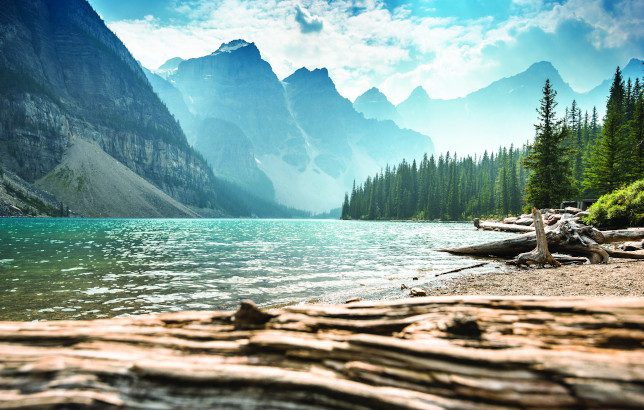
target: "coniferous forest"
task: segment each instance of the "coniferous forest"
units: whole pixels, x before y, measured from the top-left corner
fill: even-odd
[[[486,152],[479,156],[460,157],[451,153],[423,158],[419,163],[405,161],[369,178],[345,195],[342,210],[342,219],[386,220],[392,219],[459,220],[485,216],[500,216],[520,213],[523,209],[535,206],[539,208],[558,207],[563,200],[586,198],[596,198],[644,177],[644,87],[641,78],[623,80],[621,72],[617,67],[608,98],[605,117],[600,122],[596,107],[579,107],[575,100],[560,118],[557,114],[556,92],[547,79],[537,110],[534,141],[521,147],[503,147],[492,153]]]

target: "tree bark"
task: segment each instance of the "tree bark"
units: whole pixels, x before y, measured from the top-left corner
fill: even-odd
[[[335,305],[301,305],[261,312],[248,302],[237,312],[185,312],[90,321],[0,322],[0,408],[273,408],[348,409],[389,408],[395,409],[584,408],[642,408],[644,404],[644,298],[596,298],[474,297],[421,298]]]
[[[513,263],[518,266],[535,264],[541,266],[550,265],[548,266],[559,267],[561,264],[550,254],[548,247],[548,242],[545,231],[541,213],[538,209],[533,208],[532,213],[535,226],[535,232],[536,248],[532,251],[519,254]]]

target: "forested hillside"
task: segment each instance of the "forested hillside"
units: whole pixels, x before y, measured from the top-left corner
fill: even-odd
[[[499,148],[498,152],[460,158],[453,154],[425,157],[420,163],[404,161],[369,178],[346,195],[342,209],[342,219],[428,219],[458,220],[488,215],[505,215],[519,213],[523,207],[557,207],[562,200],[578,198],[594,198],[644,177],[644,98],[642,82],[639,78],[624,80],[619,67],[615,74],[608,99],[603,124],[599,121],[596,107],[580,107],[575,100],[566,110],[564,118],[556,118],[556,92],[547,79],[537,113],[535,141],[522,147]]]

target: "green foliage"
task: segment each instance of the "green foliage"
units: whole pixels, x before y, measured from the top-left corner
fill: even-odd
[[[584,175],[584,186],[587,190],[601,195],[612,191],[644,176],[642,164],[644,151],[642,146],[644,122],[644,116],[641,86],[638,79],[633,86],[629,78],[626,88],[619,68],[616,69],[607,104],[607,110],[602,131],[595,144],[591,146]]]
[[[353,188],[351,194],[345,196],[342,211],[342,219],[356,219],[377,220],[381,219],[450,220],[461,220],[485,214],[506,215],[520,212],[522,204],[521,194],[525,184],[525,174],[521,162],[527,149],[501,148],[496,155],[486,153],[480,158],[465,157],[461,159],[451,155],[439,156],[438,161],[432,156],[428,158],[426,155],[418,165],[414,160],[411,164],[405,161],[393,168],[388,167],[381,173],[369,178],[360,186]]]
[[[626,187],[600,197],[598,201],[589,208],[589,216],[585,221],[599,227],[604,227],[617,228],[629,226],[644,226],[644,179],[641,179]]]
[[[556,92],[551,86],[550,81],[546,80],[543,90],[543,96],[540,102],[540,106],[537,110],[539,117],[539,122],[536,126],[536,137],[530,152],[525,159],[524,163],[530,171],[526,187],[526,204],[539,208],[556,207],[563,200],[575,193],[574,182],[573,156],[574,152],[569,141],[570,130],[564,121],[556,118],[555,108],[557,104],[555,100]]]

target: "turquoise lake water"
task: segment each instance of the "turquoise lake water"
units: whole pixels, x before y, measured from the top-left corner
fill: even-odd
[[[325,302],[341,302],[351,297],[389,298],[406,296],[399,286],[436,281],[433,274],[454,267],[472,265],[472,259],[436,252],[437,248],[476,243],[510,236],[504,233],[476,231],[470,223],[369,222],[320,220],[184,219],[16,219],[0,219],[0,320],[19,320],[93,318],[167,311],[236,308],[240,299],[251,299],[261,305],[277,305],[308,301]],[[494,263],[463,274],[503,269],[502,264]]]

